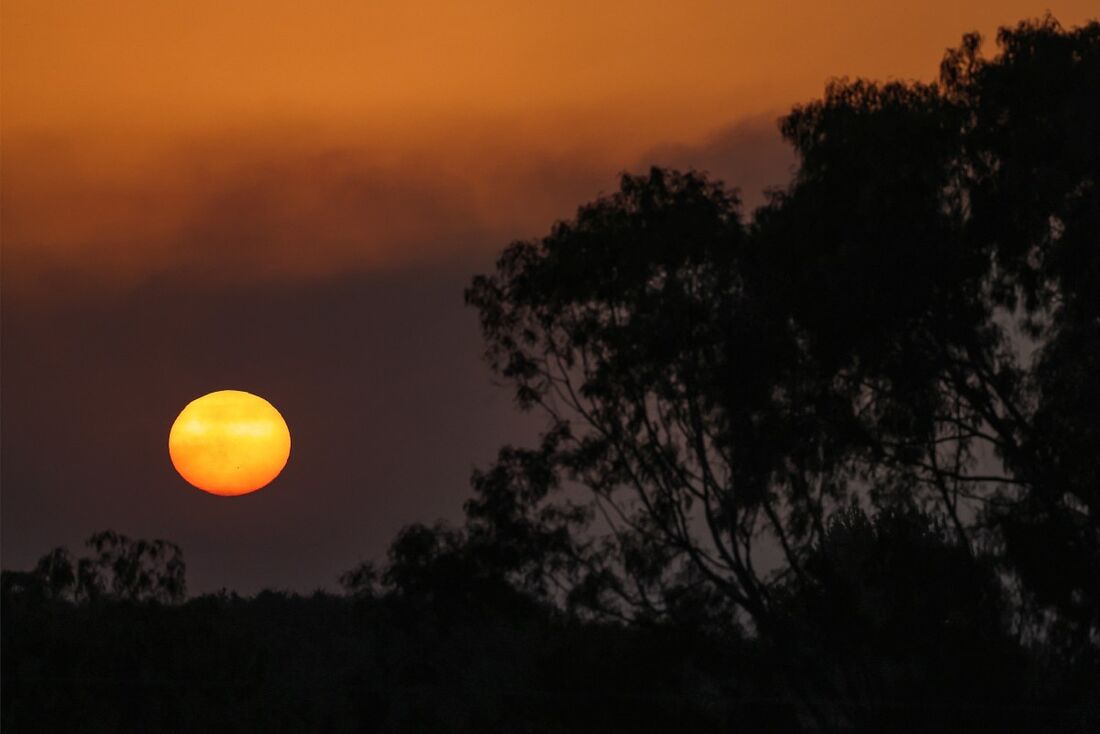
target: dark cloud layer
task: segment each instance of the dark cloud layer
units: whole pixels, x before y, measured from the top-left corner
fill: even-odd
[[[19,294],[50,295],[49,278],[60,272],[126,289],[165,272],[207,283],[301,281],[353,272],[423,265],[488,252],[514,236],[534,236],[585,200],[614,185],[616,167],[611,161],[592,161],[585,152],[558,154],[530,148],[519,142],[454,139],[436,155],[423,150],[392,151],[381,145],[268,133],[189,143],[114,161],[115,143],[102,148],[59,145],[47,140],[17,140],[4,162],[5,285]]]
[[[513,136],[457,135],[428,149],[396,151],[376,142],[325,140],[323,136],[266,133],[192,142],[128,157],[118,154],[117,144],[72,146],[53,139],[16,139],[5,153],[3,192],[5,262],[4,286],[18,294],[57,295],[52,280],[60,272],[126,289],[165,272],[205,283],[301,281],[353,272],[413,266],[489,253],[511,239],[544,233],[556,219],[571,215],[577,205],[615,188],[618,173],[658,165],[705,170],[740,190],[748,210],[762,202],[762,189],[786,181],[793,156],[778,135],[775,115],[744,119],[696,144],[664,144],[630,160],[582,148],[556,152],[535,148]]]

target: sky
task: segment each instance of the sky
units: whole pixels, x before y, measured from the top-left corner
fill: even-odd
[[[484,363],[475,314],[463,306],[462,290],[510,241],[540,236],[598,194],[614,190],[619,173],[659,165],[700,168],[740,189],[747,212],[789,177],[795,159],[776,131],[776,120],[794,104],[818,97],[831,77],[933,80],[944,51],[973,29],[992,41],[997,27],[1050,11],[1067,27],[1096,16],[1094,0],[1052,2],[931,0],[922,4],[870,2],[478,2],[202,0],[183,2],[5,0],[0,11],[0,286],[0,552],[5,569],[26,567],[56,544],[76,549],[89,534],[107,527],[137,537],[168,537],[184,547],[191,591],[333,588],[340,573],[364,559],[378,558],[405,523],[460,519],[472,469],[488,466],[500,445],[533,441],[540,421],[517,413],[506,388],[494,384]],[[283,413],[294,437],[290,463],[272,486],[241,498],[218,498],[193,489],[174,473],[167,454],[167,432],[182,406],[201,394],[226,387],[262,394]]]

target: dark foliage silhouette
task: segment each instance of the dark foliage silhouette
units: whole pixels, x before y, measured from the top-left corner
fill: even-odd
[[[687,626],[655,625],[642,629],[578,621],[486,575],[466,554],[457,532],[418,526],[401,533],[376,581],[362,568],[344,577],[351,593],[341,597],[320,593],[307,597],[267,591],[247,600],[225,591],[176,603],[104,593],[74,601],[40,592],[45,587],[7,572],[2,596],[3,696],[0,718],[4,731],[135,732],[139,731],[390,732],[568,732],[726,730],[736,722],[777,732],[798,730],[796,713],[777,686],[775,672],[752,641],[707,635]],[[739,660],[744,668],[730,669],[729,660]]]
[[[94,554],[74,561],[66,547],[56,548],[42,557],[31,572],[3,572],[3,587],[6,592],[19,592],[33,597],[62,601],[93,601],[105,598],[138,602],[151,601],[173,603],[182,601],[186,595],[185,566],[181,549],[173,543],[163,540],[135,540],[111,530],[93,534],[85,543]]]
[[[824,696],[826,709],[838,720],[850,722],[858,731],[1002,731],[1051,724],[1051,712],[1045,709],[1052,693],[1024,682],[1029,661],[1006,630],[1006,610],[992,558],[975,556],[947,528],[915,510],[887,510],[872,519],[855,509],[839,512],[830,519],[820,543],[806,556],[801,576],[791,576],[775,591],[781,632],[799,645],[807,677]]]
[[[811,566],[830,542],[831,518],[863,503],[884,511],[918,507],[947,528],[964,559],[992,558],[1011,612],[1006,629],[1021,643],[1058,647],[1061,661],[1087,678],[1095,673],[1100,640],[1096,586],[1100,582],[1095,381],[1089,378],[1100,348],[1097,173],[1100,159],[1100,23],[1065,32],[1050,18],[1001,31],[999,56],[983,60],[974,35],[946,57],[938,84],[833,81],[822,100],[794,109],[780,125],[801,159],[794,181],[744,223],[734,194],[701,173],[658,170],[623,178],[620,190],[589,204],[543,239],[510,245],[491,275],[475,278],[466,299],[479,310],[492,370],[513,384],[520,407],[542,411],[549,423],[537,452],[503,451],[502,470],[516,472],[516,455],[534,459],[520,466],[518,501],[530,504],[508,516],[535,517],[567,507],[576,527],[556,581],[598,614],[641,619],[670,615],[675,597],[718,594],[788,662],[791,680],[822,729],[876,721],[850,712],[886,705],[870,687],[825,687],[783,622],[782,588],[811,577]],[[972,689],[971,706],[993,708],[1005,691]],[[936,646],[911,649],[919,670],[934,671]],[[822,693],[840,698],[825,708],[812,703]],[[988,583],[964,592],[986,597]]]

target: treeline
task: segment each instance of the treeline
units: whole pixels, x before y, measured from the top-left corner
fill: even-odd
[[[413,556],[397,548],[383,574],[394,582],[369,594],[360,586],[344,596],[319,592],[307,597],[268,590],[248,599],[227,592],[171,601],[148,592],[175,576],[178,566],[152,561],[148,549],[158,546],[111,533],[120,557],[139,560],[147,578],[130,584],[110,578],[95,594],[74,596],[75,584],[58,583],[59,551],[50,552],[32,572],[3,572],[3,697],[0,716],[3,731],[158,732],[488,732],[726,731],[736,723],[778,731],[798,731],[796,711],[759,646],[738,636],[719,636],[669,624],[638,628],[576,619],[527,597],[500,580],[468,567],[440,548]],[[424,529],[408,529],[402,542],[423,542]]]
[[[344,576],[345,593],[302,596],[268,590],[248,599],[226,592],[186,599],[153,591],[174,584],[183,567],[181,554],[153,553],[164,545],[101,532],[88,541],[94,551],[108,536],[122,579],[102,565],[96,593],[76,595],[60,550],[51,551],[31,572],[4,572],[2,602],[3,688],[0,721],[4,731],[525,732],[852,731],[849,708],[858,701],[861,721],[875,721],[876,731],[976,731],[1089,732],[1100,722],[1100,689],[1094,664],[1069,660],[1039,639],[1027,640],[1011,627],[1010,601],[988,560],[976,559],[933,520],[916,512],[868,516],[851,511],[834,521],[816,555],[807,561],[808,583],[776,587],[779,628],[765,637],[708,613],[706,600],[685,601],[680,615],[626,624],[548,603],[516,588],[485,549],[450,528],[411,526],[396,539],[382,568],[361,567]]]

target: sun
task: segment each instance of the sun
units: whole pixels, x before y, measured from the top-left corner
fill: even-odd
[[[223,390],[207,394],[189,403],[178,416],[172,426],[168,442],[169,454],[174,467],[185,480],[197,488],[215,495],[232,496],[250,493],[267,485],[279,475],[288,461],[291,441],[288,426],[279,411],[270,403],[257,395],[237,390]]]

